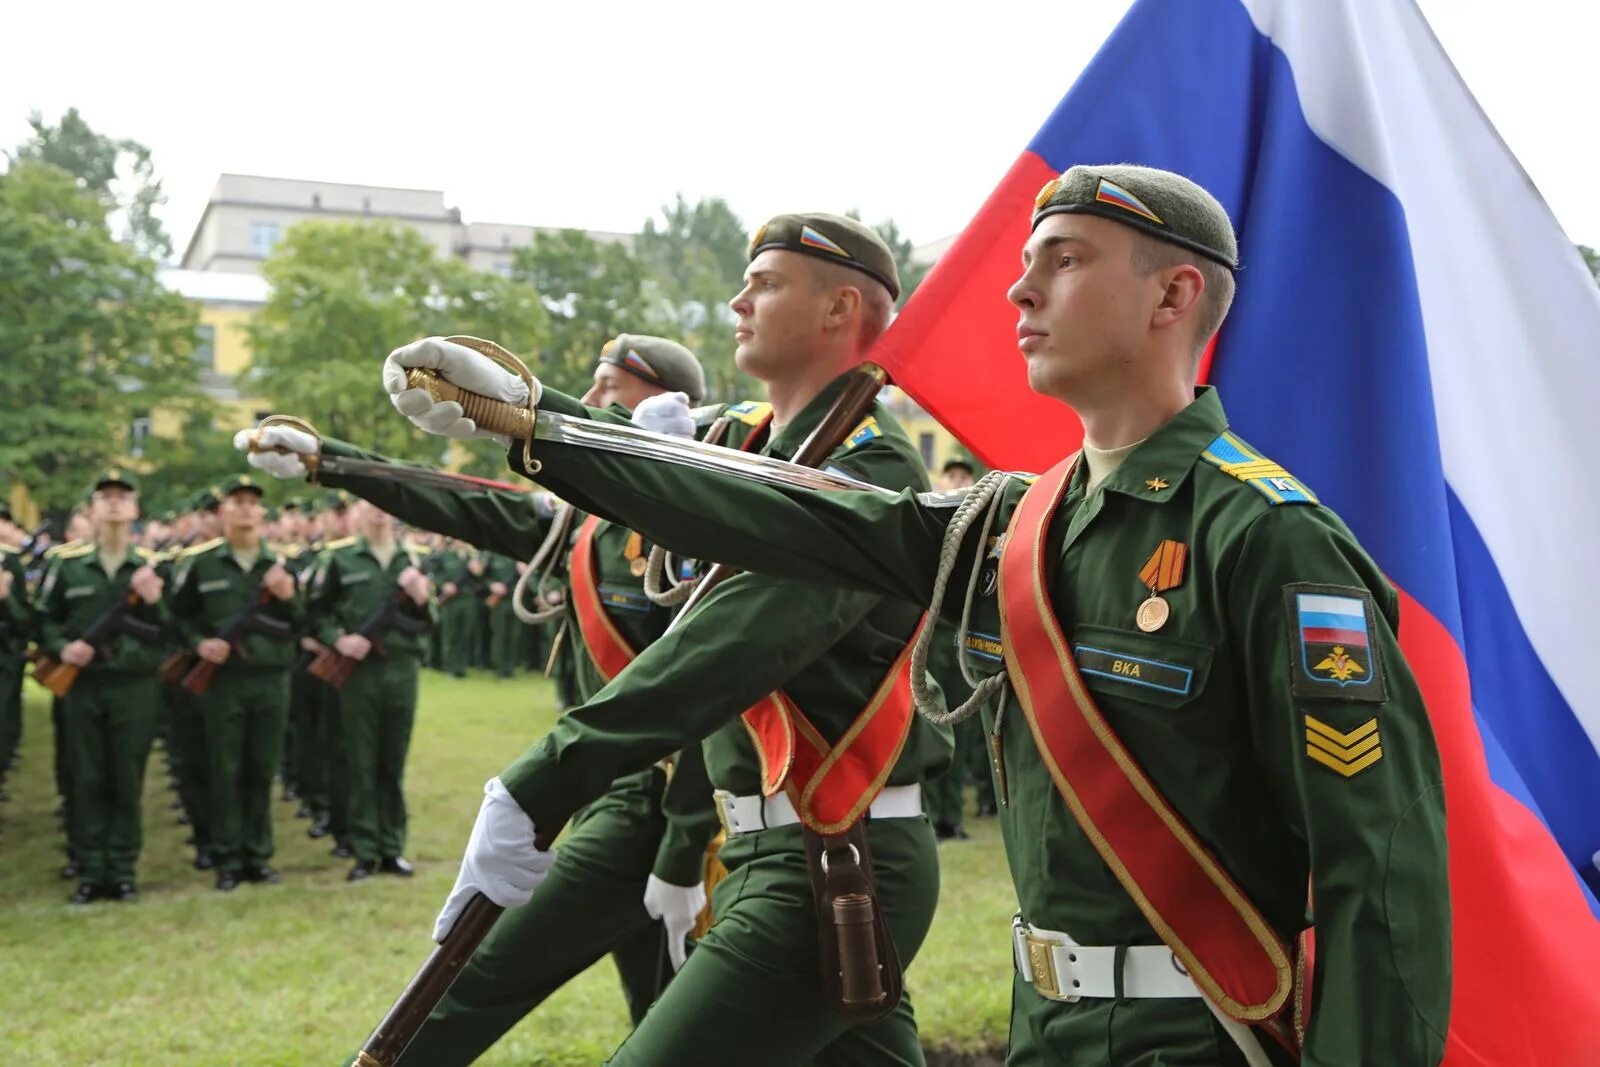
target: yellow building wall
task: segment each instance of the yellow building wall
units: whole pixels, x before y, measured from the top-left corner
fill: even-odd
[[[201,325],[208,325],[214,328],[214,369],[219,373],[231,376],[238,375],[248,367],[251,357],[248,339],[245,328],[253,312],[247,309],[202,306],[200,310]]]
[[[969,456],[964,448],[956,438],[930,415],[920,414],[898,416],[900,423],[914,445],[919,449],[932,472],[937,473],[948,460],[958,457],[965,459]]]

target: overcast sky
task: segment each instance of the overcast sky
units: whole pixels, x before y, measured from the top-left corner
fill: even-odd
[[[918,244],[946,236],[962,227],[1127,8],[1127,0],[978,0],[957,5],[871,0],[839,5],[788,3],[454,2],[423,5],[287,0],[270,3],[12,3],[0,18],[0,147],[23,140],[30,110],[52,119],[73,105],[99,130],[148,144],[169,195],[165,218],[180,253],[221,171],[442,190],[468,220],[629,231],[676,193],[725,196],[748,224],[784,209],[859,210],[872,222],[892,216]],[[1419,0],[1463,77],[1574,240],[1600,245],[1599,149],[1593,75],[1600,5],[1569,0]]]

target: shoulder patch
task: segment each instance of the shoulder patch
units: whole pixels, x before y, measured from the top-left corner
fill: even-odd
[[[195,557],[212,550],[225,543],[225,538],[218,537],[208,541],[197,544],[183,550],[179,554],[181,558]]]
[[[771,412],[771,404],[766,402],[752,401],[744,401],[730,405],[724,413],[729,417],[749,426],[758,426],[767,419]]]
[[[1319,504],[1317,497],[1277,463],[1262,456],[1232,433],[1226,431],[1213,440],[1200,457],[1225,473],[1252,487],[1272,504]]]
[[[1382,759],[1383,753],[1378,719],[1373,717],[1345,732],[1338,729],[1306,712],[1304,719],[1307,757],[1347,779],[1357,775]]]
[[[854,429],[844,445],[847,450],[856,448],[884,435],[875,417],[870,415]]]
[[[1372,636],[1375,625],[1376,608],[1371,594],[1363,588],[1297,583],[1285,587],[1285,612],[1289,627],[1291,686],[1293,694],[1302,698],[1381,703],[1387,699],[1385,678],[1379,650]]]

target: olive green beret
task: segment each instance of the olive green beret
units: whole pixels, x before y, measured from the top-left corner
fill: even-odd
[[[137,493],[139,489],[138,481],[133,473],[122,467],[112,467],[100,473],[91,484],[87,495],[92,496],[93,492],[107,486],[118,486]]]
[[[684,346],[668,339],[646,335],[621,334],[603,345],[598,363],[614,365],[651,384],[669,391],[686,393],[691,405],[697,405],[704,396],[705,387],[703,371],[695,355]]]
[[[900,287],[894,256],[879,234],[868,226],[852,218],[822,213],[808,214],[785,214],[774,217],[757,230],[750,244],[749,259],[753,260],[764,250],[776,248],[799,252],[860,271],[882,283],[894,299],[899,299]]]
[[[1169,171],[1128,164],[1076,165],[1043,187],[1036,198],[1032,227],[1048,216],[1064,213],[1093,215],[1128,225],[1160,240],[1195,251],[1233,270],[1238,270],[1238,245],[1227,212],[1211,194],[1189,179]]]

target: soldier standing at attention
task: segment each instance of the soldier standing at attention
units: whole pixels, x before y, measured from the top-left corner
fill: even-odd
[[[89,501],[90,538],[56,554],[40,586],[38,598],[39,644],[43,653],[82,671],[61,702],[61,738],[66,750],[69,839],[79,884],[72,903],[85,904],[97,899],[136,900],[135,869],[142,845],[141,799],[144,774],[158,716],[160,643],[139,642],[130,634],[118,633],[98,648],[82,639],[93,623],[118,601],[135,600],[125,610],[145,624],[168,625],[162,582],[151,565],[149,555],[131,543],[131,525],[139,516],[137,482],[131,473],[114,468],[94,480]]]
[[[756,570],[925,601],[939,581],[936,607],[965,627],[963,649],[986,676],[977,692],[996,755],[1002,826],[1021,911],[1008,932],[1015,958],[1011,1064],[1348,1065],[1435,1067],[1443,1055],[1452,984],[1450,894],[1441,768],[1428,714],[1397,640],[1398,595],[1343,522],[1305,486],[1231,430],[1216,389],[1195,386],[1197,359],[1230,307],[1238,249],[1227,213],[1207,191],[1177,174],[1134,165],[1076,166],[1041,189],[1012,300],[1031,388],[1071,406],[1084,423],[1084,448],[1038,478],[994,475],[958,511],[951,500],[775,487],[653,460],[535,442],[540,482],[590,511],[629,524],[671,549]],[[523,855],[526,842],[505,842],[501,856]],[[1314,969],[1303,935],[1315,924]]]
[[[7,799],[3,784],[15,761],[21,736],[21,687],[25,664],[24,653],[32,637],[33,620],[23,561],[18,553],[25,536],[13,523],[11,514],[0,493],[0,801]]]
[[[332,551],[313,577],[309,601],[310,629],[318,641],[359,663],[338,694],[348,780],[347,843],[356,861],[347,878],[356,882],[379,871],[409,877],[414,871],[403,855],[407,820],[403,786],[404,768],[415,718],[421,653],[426,641],[425,631],[410,634],[395,626],[379,636],[384,654],[375,654],[375,640],[359,632],[363,624],[379,608],[404,596],[393,608],[431,624],[434,613],[429,579],[419,570],[420,546],[402,546],[392,517],[371,503],[358,500],[350,509],[358,534],[353,543]]]
[[[240,881],[275,884],[280,878],[269,862],[274,852],[271,812],[271,784],[280,760],[288,698],[288,670],[297,649],[293,638],[300,614],[294,578],[262,538],[262,489],[247,476],[235,476],[222,483],[219,511],[224,533],[220,539],[194,546],[182,553],[175,572],[172,610],[185,644],[218,669],[207,691],[193,700],[196,711],[204,720],[209,775],[210,850],[219,891],[232,891]],[[217,636],[220,629],[253,602],[257,612],[287,629],[283,637],[248,631],[236,646]]]

